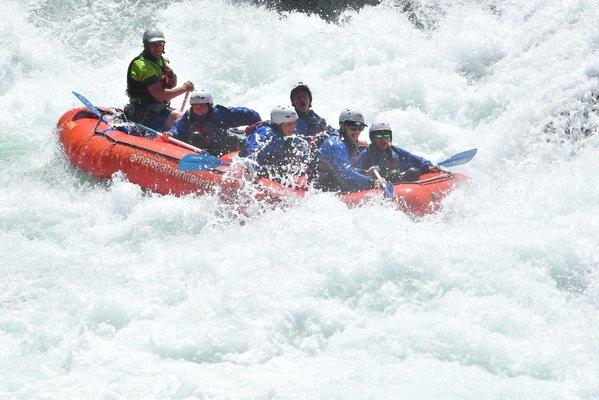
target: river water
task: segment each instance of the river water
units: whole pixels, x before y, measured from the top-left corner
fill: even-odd
[[[195,398],[316,399],[599,399],[599,116],[599,10],[592,0],[468,1],[421,0],[406,14],[402,5],[388,2],[341,14],[337,24],[301,13],[281,13],[252,4],[212,0],[138,2],[130,0],[1,0],[0,49],[0,387],[1,399],[191,399]],[[474,161],[454,169],[469,176],[471,182],[448,196],[440,213],[415,220],[381,202],[350,210],[331,194],[315,194],[286,209],[265,210],[257,204],[255,214],[240,216],[210,196],[171,197],[147,193],[117,174],[110,181],[98,181],[69,166],[53,128],[64,111],[80,105],[70,92],[79,91],[97,105],[124,106],[125,73],[129,60],[140,52],[142,30],[155,24],[165,32],[167,54],[179,77],[213,91],[217,104],[252,106],[266,118],[273,105],[288,104],[288,89],[300,79],[312,86],[315,110],[334,125],[340,110],[350,104],[364,110],[368,123],[383,118],[394,126],[394,143],[435,162],[472,147],[480,149]]]

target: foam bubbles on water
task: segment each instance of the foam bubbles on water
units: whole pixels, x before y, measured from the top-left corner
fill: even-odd
[[[347,398],[597,398],[598,287],[599,187],[597,178],[596,89],[597,9],[591,1],[539,1],[528,4],[421,1],[412,10],[421,23],[390,3],[345,13],[338,25],[298,13],[279,14],[251,4],[199,1],[135,3],[9,2],[4,14],[10,17],[0,29],[6,41],[0,69],[9,78],[0,83],[0,104],[7,112],[0,116],[0,337],[0,391],[11,397],[110,398],[166,397]],[[379,117],[392,123],[395,143],[436,162],[473,146],[480,149],[474,161],[455,169],[471,177],[469,183],[449,196],[441,213],[416,219],[398,212],[382,201],[350,209],[331,194],[313,194],[282,209],[239,200],[237,205],[223,205],[217,195],[173,197],[145,192],[119,174],[106,181],[95,180],[71,167],[59,146],[52,126],[65,110],[79,105],[69,92],[76,89],[98,105],[124,105],[124,73],[129,60],[141,50],[140,35],[148,25],[156,25],[166,33],[168,55],[179,77],[212,89],[219,104],[253,106],[265,117],[274,104],[287,104],[289,87],[300,79],[312,86],[315,109],[334,126],[340,109],[351,104],[363,108],[369,124]]]

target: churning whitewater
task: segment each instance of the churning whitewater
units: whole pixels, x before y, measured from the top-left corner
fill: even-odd
[[[599,399],[599,98],[599,10],[595,0],[428,0],[388,2],[344,12],[333,22],[302,13],[281,13],[257,4],[219,0],[159,1],[2,0],[0,44],[0,399],[142,399],[245,398],[268,399]],[[58,141],[55,124],[64,111],[80,105],[70,91],[81,92],[96,105],[124,107],[127,64],[141,49],[141,33],[152,25],[166,32],[166,54],[180,79],[213,90],[216,103],[252,107],[265,117],[273,106],[289,103],[289,88],[300,79],[312,87],[315,110],[334,126],[343,106],[362,108],[368,123],[384,117],[394,128],[393,143],[434,161],[476,146],[477,158],[455,169],[471,181],[448,196],[440,213],[415,219],[381,201],[351,209],[331,194],[314,194],[284,209],[267,209],[256,203],[242,216],[213,196],[163,196],[145,192],[118,173],[106,182],[89,177],[70,165]]]

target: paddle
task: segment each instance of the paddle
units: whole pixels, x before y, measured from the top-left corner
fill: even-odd
[[[383,188],[384,192],[384,197],[387,198],[392,198],[394,193],[393,186],[390,182],[386,182],[386,183]],[[374,173],[379,180],[383,179],[380,174],[378,170],[379,169],[373,169]]]
[[[182,105],[181,104],[180,112],[183,113],[187,102],[189,97],[190,92],[188,91],[187,91],[184,98]]]
[[[221,159],[206,153],[201,154],[189,154],[184,156],[179,163],[178,168],[183,171],[202,170],[208,170],[213,169],[220,166],[227,166],[230,164],[219,160]]]
[[[85,97],[78,93],[73,91],[72,93],[91,111],[103,122],[107,123],[108,125],[108,122],[104,117],[102,113],[94,106]]]
[[[80,94],[73,91],[72,93],[91,111],[103,122],[109,125],[110,124],[99,110],[98,108],[93,105],[90,101]],[[176,139],[169,136],[168,141],[175,144],[193,151],[200,153],[204,153],[203,150],[179,140]],[[134,124],[138,126],[154,136],[163,136],[162,133],[144,125],[137,123]],[[207,155],[206,156],[212,157],[214,156]]]
[[[456,154],[441,162],[437,163],[438,166],[447,167],[451,167],[464,164],[470,161],[474,157],[477,152],[477,149],[472,149]]]

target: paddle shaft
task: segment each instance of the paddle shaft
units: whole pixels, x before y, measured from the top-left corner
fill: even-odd
[[[187,91],[184,98],[183,102],[180,109],[180,112],[183,113],[185,109],[190,93],[191,92]]]
[[[373,169],[375,175],[379,181],[382,181],[381,186],[383,190],[384,196],[388,198],[392,198],[393,196],[393,188],[392,184],[388,182],[384,179],[381,176],[377,168]]]
[[[194,151],[198,153],[204,153],[204,150],[201,149],[187,143],[174,138],[170,136],[169,135],[168,140],[168,141],[172,143],[187,149]],[[159,136],[163,136],[163,134],[159,132],[155,133]]]

